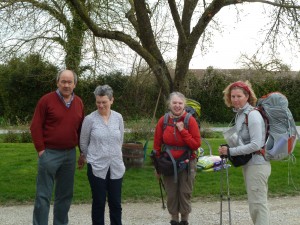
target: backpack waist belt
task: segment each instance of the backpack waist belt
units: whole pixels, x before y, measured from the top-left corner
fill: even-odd
[[[175,150],[179,150],[192,151],[186,146],[176,146],[164,145],[165,150],[168,154],[172,162],[174,171],[174,183],[177,183],[178,178],[177,173],[177,165],[176,161],[172,155],[170,151],[170,149]],[[190,176],[190,169],[189,171],[190,162],[189,160],[188,165],[188,173]],[[191,155],[189,151],[188,153],[188,159],[190,159],[190,155]]]
[[[187,146],[173,146],[165,144],[164,143],[165,148],[169,150],[186,150],[184,151],[192,150]]]

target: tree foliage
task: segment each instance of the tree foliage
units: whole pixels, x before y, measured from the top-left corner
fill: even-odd
[[[111,86],[113,90],[114,94],[114,102],[111,108],[121,113],[125,119],[132,119],[151,118],[154,112],[154,106],[156,103],[158,96],[157,91],[158,87],[157,86],[154,78],[147,73],[131,76],[126,76],[120,72],[113,72],[106,75],[99,75],[93,78],[81,78],[75,90],[76,94],[77,94],[84,100],[86,114],[96,110],[95,102],[95,98],[93,92],[98,85],[102,85],[107,84]],[[162,101],[156,115],[161,115],[164,111],[164,104]]]
[[[55,89],[56,85],[56,75],[58,71],[57,67],[45,61],[44,62],[39,54],[33,54],[35,55],[30,55],[25,58],[13,58],[6,64],[0,66],[0,102],[2,105],[2,116],[14,124],[19,121],[26,122],[30,121],[39,98],[44,94]]]
[[[287,73],[278,73],[252,70],[228,71],[218,70],[211,67],[204,71],[203,76],[199,77],[192,73],[189,74],[189,87],[192,91],[184,94],[188,97],[200,102],[201,106],[201,121],[229,123],[234,115],[231,109],[225,106],[222,92],[229,83],[238,80],[250,80],[257,96],[258,97],[274,91],[279,91],[286,95],[289,101],[289,106],[296,120],[300,121],[300,104],[299,99],[300,91],[299,87],[300,83],[300,78],[299,74]],[[23,58],[14,58],[4,64],[0,65],[0,118],[15,124],[19,122],[30,122],[37,103],[41,96],[49,92],[56,90],[56,75],[59,69],[52,64],[44,60],[37,53]],[[165,103],[164,98],[159,98],[159,87],[151,71],[141,69],[140,72],[130,76],[126,76],[120,72],[116,71],[107,75],[98,75],[94,77],[83,78],[79,78],[78,82],[75,89],[75,93],[82,98],[85,106],[85,113],[87,114],[96,110],[95,99],[93,92],[98,85],[108,84],[114,89],[114,102],[111,108],[121,113],[126,121],[136,119],[152,119],[157,101],[159,101],[156,117],[157,119],[166,112]]]

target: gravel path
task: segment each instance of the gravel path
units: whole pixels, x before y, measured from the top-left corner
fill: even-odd
[[[161,203],[123,203],[123,225],[165,225],[169,224],[169,218],[167,210],[161,210]],[[294,197],[285,197],[269,199],[271,214],[271,225],[300,225],[300,196]],[[193,211],[190,216],[190,225],[216,225],[220,224],[220,202],[203,202],[200,200],[192,204]],[[22,205],[20,206],[0,206],[0,225],[30,225],[31,223],[33,205]],[[231,200],[231,209],[232,225],[252,225],[248,210],[248,206],[246,201],[235,201]],[[69,225],[91,225],[90,212],[91,204],[84,204],[82,205],[72,205],[69,215]],[[223,225],[228,224],[228,216],[227,203],[225,200],[223,207]],[[52,219],[50,219],[49,225],[52,224]],[[50,214],[52,216],[52,206]],[[105,224],[109,224],[108,220]]]

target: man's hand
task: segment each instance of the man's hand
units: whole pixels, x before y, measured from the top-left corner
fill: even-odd
[[[83,169],[86,162],[86,159],[84,155],[82,154],[81,154],[78,160],[77,165],[78,163],[78,168],[79,170]]]
[[[44,150],[38,152],[38,157],[39,157],[43,156],[41,155],[46,151]]]

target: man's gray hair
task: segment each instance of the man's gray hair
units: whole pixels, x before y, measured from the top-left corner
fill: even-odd
[[[73,73],[74,78],[74,82],[76,85],[78,80],[77,76],[78,75],[74,72],[75,71],[69,70],[70,71]],[[62,73],[67,70],[62,70],[60,71],[59,71],[57,75],[56,80],[58,82]]]
[[[108,85],[102,85],[97,86],[94,92],[95,97],[98,96],[106,96],[111,100],[113,96],[113,89]]]

